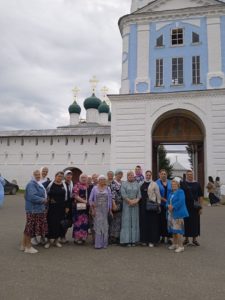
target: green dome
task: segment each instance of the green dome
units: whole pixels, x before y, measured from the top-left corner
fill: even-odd
[[[111,122],[111,112],[109,112],[108,119],[109,122]]]
[[[81,112],[81,108],[77,103],[75,100],[72,105],[69,106],[68,110],[70,114],[74,114],[72,113],[76,114],[80,114]]]
[[[87,98],[84,102],[84,106],[86,110],[91,109],[98,109],[98,108],[101,104],[101,100],[95,96],[94,92],[91,97]]]
[[[110,109],[106,102],[104,100],[98,108],[99,113],[109,113]]]

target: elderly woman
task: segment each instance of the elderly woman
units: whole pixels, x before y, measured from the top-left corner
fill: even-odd
[[[3,205],[4,201],[4,189],[5,181],[3,177],[2,177],[0,173],[0,207]]]
[[[149,247],[153,247],[159,242],[160,238],[160,208],[161,198],[159,188],[157,184],[152,180],[152,171],[146,171],[145,175],[145,179],[143,183],[140,188],[141,190],[141,200],[139,205],[140,217],[140,240],[143,245],[148,245]],[[151,200],[151,201],[158,204],[158,210],[149,210],[147,207],[147,202]]]
[[[134,172],[130,171],[127,174],[127,181],[122,183],[121,189],[121,193],[123,200],[122,223],[121,227],[120,240],[120,245],[131,246],[135,246],[137,242],[139,242],[140,237],[139,226],[139,202],[141,198],[140,187],[139,182],[135,181]]]
[[[189,215],[186,207],[185,200],[185,196],[184,192],[180,187],[179,182],[175,180],[172,180],[172,193],[170,194],[166,205],[168,209],[168,232],[172,234],[173,236],[173,244],[167,249],[171,250],[175,250],[176,254],[184,251],[183,243],[182,241],[182,237],[184,234],[184,218],[187,218]]]
[[[73,203],[73,233],[74,243],[80,244],[84,244],[86,242],[88,235],[88,183],[88,179],[87,175],[83,174],[81,174],[79,178],[79,182],[74,186],[73,193],[74,202]]]
[[[108,186],[113,182],[114,176],[114,172],[112,171],[108,171],[107,174],[107,182]]]
[[[27,185],[25,191],[25,201],[26,219],[26,223],[24,233],[23,241],[21,246],[21,250],[22,250],[26,253],[34,254],[39,251],[32,247],[31,242],[31,238],[35,236],[46,236],[48,229],[46,218],[45,209],[45,205],[47,202],[47,195],[45,189],[40,182],[41,175],[39,170],[33,171],[33,176],[31,180]]]
[[[65,217],[63,222],[64,224],[64,232],[60,238],[60,243],[64,244],[68,242],[66,238],[66,234],[68,230],[69,227],[72,227],[72,203],[73,183],[72,178],[73,180],[73,175],[71,170],[66,170],[64,173],[64,181],[63,179],[64,188],[66,189],[65,206]]]
[[[95,248],[98,249],[107,248],[108,244],[108,233],[109,229],[108,222],[108,217],[110,213],[111,215],[112,203],[112,196],[111,191],[109,187],[107,187],[107,181],[105,176],[104,175],[100,175],[98,179],[98,183],[97,186],[93,187],[91,194],[89,198],[89,202],[92,216],[93,216],[94,221],[95,241]]]
[[[53,244],[57,247],[61,249],[62,245],[59,240],[62,235],[63,237],[64,231],[64,230],[61,224],[61,223],[64,219],[65,215],[65,201],[67,193],[65,186],[63,183],[64,175],[64,173],[60,171],[56,173],[54,181],[53,181],[48,185],[47,190],[49,202],[48,215],[47,213],[48,229],[48,241],[45,246],[46,250],[47,249]]]
[[[41,173],[41,179],[40,181],[45,188],[47,188],[48,184],[52,181],[48,178],[48,173],[49,171],[47,167],[42,167],[40,171]]]
[[[121,227],[122,211],[123,201],[121,193],[121,189],[123,173],[122,170],[117,169],[115,173],[115,178],[112,182],[109,187],[110,187],[112,194],[112,209],[113,217],[110,223],[109,232],[109,237],[110,243],[115,244],[119,244],[119,242]]]

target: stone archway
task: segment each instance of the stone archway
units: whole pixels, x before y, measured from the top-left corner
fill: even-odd
[[[201,183],[202,188],[204,188],[204,180],[205,176],[204,171],[204,147],[205,131],[204,126],[200,118],[191,111],[180,109],[170,111],[164,114],[158,118],[153,126],[152,133],[152,150],[153,155],[152,159],[153,175],[156,179],[158,175],[158,165],[157,156],[158,146],[161,144],[190,144],[193,146],[194,154],[194,170],[196,179]]]
[[[79,168],[73,167],[69,167],[65,169],[64,168],[64,173],[67,169],[68,170],[72,171],[73,177],[73,183],[77,183],[79,181],[79,177],[82,173],[82,172]]]

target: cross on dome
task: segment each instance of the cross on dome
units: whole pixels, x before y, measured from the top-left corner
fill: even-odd
[[[99,80],[95,77],[97,76],[93,76],[91,80],[90,78],[90,81],[89,81],[91,85],[93,93],[95,93],[97,85],[99,82]]]

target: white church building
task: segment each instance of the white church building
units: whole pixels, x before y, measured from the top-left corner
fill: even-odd
[[[160,144],[192,145],[194,153],[194,169],[196,177],[204,187],[208,175],[218,176],[225,180],[225,2],[214,0],[132,0],[131,13],[122,17],[119,21],[119,26],[123,41],[122,70],[122,77],[120,95],[108,95],[111,102],[112,118],[110,123],[109,118],[109,107],[94,95],[84,101],[84,105],[87,112],[87,119],[85,123],[79,121],[80,108],[75,102],[70,108],[70,125],[52,130],[33,130],[0,132],[0,171],[6,178],[16,179],[21,186],[25,185],[33,169],[43,166],[49,166],[51,176],[58,170],[69,168],[73,170],[76,177],[79,172],[94,173],[105,173],[110,169],[114,170],[119,167],[126,172],[137,164],[146,169],[152,169],[155,178],[158,171],[157,149]]]

